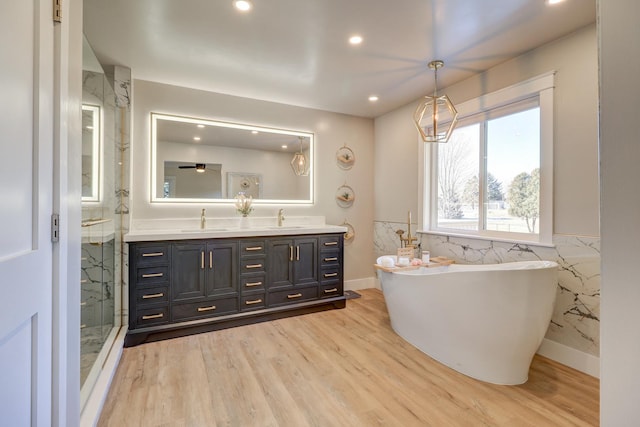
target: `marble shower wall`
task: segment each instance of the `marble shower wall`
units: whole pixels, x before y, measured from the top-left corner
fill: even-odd
[[[128,245],[124,244],[122,238],[129,230],[130,219],[129,202],[131,169],[130,158],[131,100],[131,71],[128,67],[114,66],[108,71],[107,76],[112,83],[115,93],[116,115],[115,119],[116,129],[115,143],[118,169],[115,179],[114,191],[115,201],[115,213],[118,217],[119,229],[120,233],[115,249],[115,255],[116,271],[121,275],[117,280],[121,285],[116,288],[116,300],[123,302],[117,305],[116,318],[121,320],[123,325],[128,325]]]
[[[508,243],[495,241],[426,234],[418,234],[421,250],[429,250],[432,256],[444,256],[454,259],[457,263],[470,264],[485,264],[532,260],[548,260],[557,262],[559,266],[557,296],[555,308],[551,323],[546,335],[548,339],[589,354],[599,357],[600,335],[600,237],[553,235],[554,248],[518,243]],[[406,223],[376,221],[374,227],[374,240],[376,256],[395,253],[400,244],[396,229],[407,230]]]

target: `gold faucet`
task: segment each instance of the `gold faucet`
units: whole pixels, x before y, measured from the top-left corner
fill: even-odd
[[[401,247],[414,248],[416,247],[413,242],[417,242],[417,238],[411,235],[411,210],[408,213],[408,221],[407,225],[408,225],[407,237],[403,237],[405,231],[399,230],[395,233],[398,234],[401,241]]]
[[[200,229],[204,230],[206,227],[206,222],[205,211],[204,207],[201,211],[200,224]]]
[[[284,219],[285,220],[284,214],[284,210],[282,208],[278,210],[277,224],[280,228],[283,224]]]

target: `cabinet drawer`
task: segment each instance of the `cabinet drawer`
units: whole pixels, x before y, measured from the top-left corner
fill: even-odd
[[[321,270],[320,277],[320,282],[323,284],[334,283],[340,282],[342,278],[342,269],[339,267],[335,267],[333,268],[326,268]]]
[[[288,304],[304,301],[313,300],[318,298],[318,287],[308,287],[306,288],[301,288],[297,289],[295,288],[284,291],[277,291],[269,293],[269,306]]]
[[[168,266],[162,266],[155,266],[147,267],[137,268],[136,273],[136,286],[145,285],[155,284],[162,283],[168,283],[169,278],[168,275]]]
[[[241,256],[246,256],[265,255],[266,251],[265,250],[265,240],[252,240],[250,241],[240,241],[240,252]]]
[[[342,284],[330,284],[326,285],[322,285],[320,288],[320,298],[324,298],[343,295],[343,289]]]
[[[257,291],[264,291],[266,282],[266,274],[259,274],[261,275],[250,276],[246,276],[241,278],[241,289],[242,293]]]
[[[320,261],[321,267],[330,266],[336,266],[340,264],[340,250],[331,250],[333,251],[322,252],[320,257]]]
[[[265,257],[253,257],[251,258],[243,258],[240,263],[241,265],[240,274],[251,273],[265,273]]]
[[[340,250],[341,246],[341,236],[337,235],[332,235],[328,236],[324,236],[319,238],[320,250],[322,251],[336,249]]]
[[[167,303],[169,300],[168,290],[168,286],[157,286],[141,289],[136,289],[136,303],[138,306],[142,306],[163,303]]]
[[[172,305],[172,320],[176,321],[206,317],[210,317],[237,312],[238,310],[238,297],[227,298],[198,302],[200,303],[176,304]]]
[[[167,263],[169,259],[168,253],[169,253],[168,245],[164,244],[158,244],[160,245],[144,246],[140,247],[136,246],[135,257],[136,255],[136,262],[138,266],[142,266],[154,264]]]
[[[169,322],[168,307],[166,306],[163,307],[149,308],[136,310],[136,324],[138,328],[148,326],[161,324]]]
[[[243,311],[261,309],[266,307],[266,295],[263,291],[263,293],[259,293],[250,295],[242,296],[241,301],[240,310]]]

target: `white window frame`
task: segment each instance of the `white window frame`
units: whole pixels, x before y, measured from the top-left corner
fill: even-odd
[[[420,147],[422,161],[420,167],[420,180],[422,187],[421,217],[423,222],[421,232],[425,233],[485,239],[497,241],[531,243],[552,247],[553,227],[553,179],[554,101],[554,80],[555,72],[550,72],[525,81],[460,104],[456,106],[461,121],[477,114],[486,113],[534,97],[538,97],[540,112],[540,202],[539,233],[518,233],[487,230],[462,230],[437,227],[437,150],[439,143],[426,144],[420,141]]]

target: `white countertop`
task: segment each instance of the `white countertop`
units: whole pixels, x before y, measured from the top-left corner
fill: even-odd
[[[240,219],[207,218],[207,225],[204,230],[200,230],[199,221],[174,219],[168,220],[154,220],[134,222],[132,230],[124,236],[124,242],[175,240],[225,238],[273,236],[338,233],[344,233],[348,231],[344,226],[330,225],[324,224],[324,217],[292,217],[286,219],[282,226],[278,226],[274,218],[250,218],[247,224],[240,224]]]

